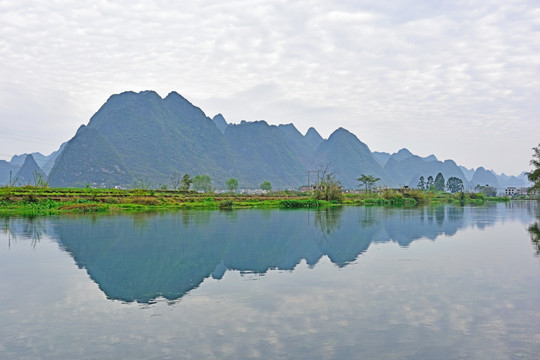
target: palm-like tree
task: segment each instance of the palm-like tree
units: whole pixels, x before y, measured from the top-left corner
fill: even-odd
[[[527,173],[527,178],[535,184],[529,189],[529,193],[533,193],[539,190],[540,190],[540,143],[537,147],[533,148],[533,157],[530,162],[530,164],[534,166],[534,169],[530,172]]]

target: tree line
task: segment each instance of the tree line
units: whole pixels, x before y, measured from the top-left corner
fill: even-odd
[[[172,189],[175,190],[187,191],[192,190],[199,192],[209,193],[213,191],[212,181],[209,175],[196,175],[192,177],[187,173],[183,175],[175,172],[171,176],[170,180]],[[225,188],[230,192],[236,192],[239,187],[239,181],[235,178],[230,178],[225,183]],[[268,191],[272,191],[272,184],[268,181],[264,181],[260,186],[260,190]]]
[[[440,171],[434,179],[432,175],[428,176],[426,181],[425,176],[420,176],[417,186],[418,189],[423,190],[441,191],[442,192],[447,191],[453,193],[461,192],[464,191],[464,184],[461,178],[455,177],[451,177],[445,182],[444,177]]]
[[[331,164],[327,164],[319,167],[322,175],[317,181],[314,191],[316,199],[331,200],[338,200],[342,198],[342,191],[341,183],[330,170]],[[422,174],[416,187],[421,190],[426,190],[456,193],[464,191],[464,185],[463,180],[457,177],[453,176],[446,181],[442,173],[440,171],[434,178],[430,175],[426,179]],[[191,189],[200,192],[208,193],[213,191],[211,178],[207,175],[197,175],[192,178],[189,174],[180,175],[179,173],[172,173],[171,178],[172,190],[180,190],[187,191]],[[533,182],[533,186],[528,190],[531,192],[540,191],[540,144],[533,148],[533,157],[530,163],[534,168],[532,171],[527,173],[528,179]],[[374,176],[369,174],[363,174],[357,179],[359,188],[364,190],[366,193],[371,192],[380,178]],[[496,196],[496,189],[488,185],[478,185],[474,188],[477,192],[481,192],[488,196]],[[239,185],[238,180],[234,178],[230,178],[225,183],[226,189],[230,192],[234,192],[238,190]],[[272,187],[270,181],[264,181],[260,186],[260,190],[271,191]]]

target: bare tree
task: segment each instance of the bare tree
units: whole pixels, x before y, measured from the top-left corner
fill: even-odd
[[[170,179],[171,181],[171,185],[173,190],[177,190],[182,180],[182,176],[181,174],[177,172],[173,172],[171,175]]]
[[[319,175],[315,192],[315,197],[320,200],[333,201],[343,201],[343,195],[341,191],[342,187],[340,181],[336,178],[335,174],[331,170],[331,163],[327,163],[319,166]]]

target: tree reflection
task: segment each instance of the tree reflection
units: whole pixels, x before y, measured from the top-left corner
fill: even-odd
[[[540,207],[538,206],[539,202],[530,202],[526,202],[528,212],[536,217],[537,221],[529,226],[528,229],[529,235],[530,233],[531,240],[536,252],[535,256],[540,256]]]
[[[316,226],[320,228],[321,232],[326,235],[329,235],[333,232],[339,227],[342,213],[343,213],[343,209],[340,205],[339,207],[332,207],[319,210],[315,212],[315,222]]]
[[[37,244],[41,239],[43,235],[46,235],[46,227],[44,218],[32,216],[28,216],[23,218],[5,218],[4,221],[3,228],[8,236],[8,247],[10,247],[11,243],[21,239],[30,240],[32,248],[35,248]]]
[[[537,257],[538,256],[540,255],[540,221],[538,221],[530,226],[529,226],[528,230],[530,234],[532,242],[535,247]]]

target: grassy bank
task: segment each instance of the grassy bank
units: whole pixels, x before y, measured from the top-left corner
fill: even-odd
[[[475,204],[482,204],[491,201],[510,201],[510,197],[488,197],[481,193],[458,193],[452,194],[443,192],[431,191],[423,191],[414,189],[398,190],[387,189],[377,193],[351,194],[345,194],[344,204],[348,204],[362,206],[415,206],[419,205],[454,204],[458,205]]]
[[[305,195],[294,193],[275,193],[264,195],[219,194],[201,194],[189,191],[155,190],[84,189],[76,188],[41,188],[26,186],[24,187],[6,187],[0,188],[0,215],[51,215],[65,213],[85,213],[94,212],[109,213],[147,211],[171,211],[189,209],[221,209],[244,208],[314,208],[336,205],[329,202],[309,198]]]
[[[340,205],[373,206],[413,206],[427,204],[452,203],[461,204],[480,204],[486,201],[508,201],[508,198],[487,198],[482,194],[452,194],[412,190],[404,191],[386,190],[380,193],[362,194],[346,194],[341,202],[317,200],[310,194],[295,192],[275,192],[263,195],[221,194],[201,194],[190,191],[156,190],[131,190],[76,188],[45,188],[27,186],[23,187],[0,187],[0,215],[50,215],[66,213],[110,213],[148,211],[170,211],[190,209],[282,208],[286,209],[303,208],[316,208]]]

